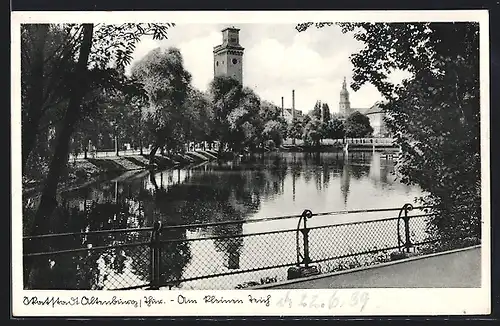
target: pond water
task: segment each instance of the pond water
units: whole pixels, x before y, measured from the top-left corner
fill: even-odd
[[[274,153],[226,162],[211,162],[185,168],[168,170],[155,173],[144,172],[132,173],[62,193],[60,199],[61,205],[53,221],[52,232],[76,232],[152,226],[155,221],[170,225],[240,221],[245,223],[175,229],[162,234],[162,240],[179,240],[166,243],[162,250],[162,281],[196,278],[178,285],[195,289],[229,289],[249,279],[242,274],[220,277],[216,283],[213,279],[195,279],[202,275],[210,275],[290,263],[296,259],[296,240],[294,230],[297,226],[297,218],[256,222],[263,218],[302,214],[303,209],[310,209],[313,213],[384,208],[399,208],[423,194],[419,187],[402,185],[397,179],[394,162],[378,152],[353,152],[346,155],[341,153]],[[149,250],[145,245],[82,258],[73,254],[71,259],[51,258],[51,271],[38,282],[40,288],[112,288],[142,284],[149,279]],[[312,229],[310,235],[311,259],[322,259],[348,251],[394,244],[395,220],[385,224],[362,224],[348,228],[338,227]],[[53,241],[50,246],[57,250],[90,246],[97,247],[113,244],[149,241],[150,231],[87,236],[83,238],[73,237],[64,241]],[[328,214],[308,219],[308,226],[312,227],[378,219],[397,216],[398,211],[350,214]],[[256,271],[250,280],[270,276],[269,271]],[[257,236],[240,236],[254,233],[266,233]],[[83,274],[76,282],[74,272]],[[230,238],[219,238],[225,236],[238,236]],[[207,237],[212,239],[193,240]]]

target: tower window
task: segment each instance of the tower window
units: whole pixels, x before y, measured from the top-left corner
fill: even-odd
[[[216,60],[216,66],[220,65],[219,64],[218,60],[217,62]]]
[[[230,38],[230,42],[232,43],[236,43],[236,38]]]
[[[238,60],[235,58],[233,58],[232,61],[233,64],[237,64]]]

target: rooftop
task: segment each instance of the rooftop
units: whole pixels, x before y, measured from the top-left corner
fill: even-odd
[[[221,30],[221,32],[223,32],[227,30],[241,31],[240,30],[240,29],[233,26],[231,27],[227,27]]]
[[[300,116],[304,114],[303,113],[300,109],[295,109],[295,111],[296,115]],[[292,114],[292,109],[290,108],[285,108],[285,109],[288,113]]]
[[[362,113],[366,115],[380,113],[384,112],[383,111],[381,107],[380,108],[380,103],[377,102],[371,107],[366,110],[364,111],[366,112],[359,111]]]

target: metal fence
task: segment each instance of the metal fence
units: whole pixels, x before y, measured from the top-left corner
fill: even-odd
[[[436,215],[426,211],[429,207],[417,207],[407,204],[400,208],[316,213],[306,210],[300,215],[275,217],[251,220],[169,226],[156,222],[153,227],[145,228],[45,235],[24,238],[25,287],[35,289],[169,289],[173,288],[202,289],[228,289],[241,288],[293,278],[299,270],[322,273],[370,265],[405,257],[405,253],[425,253],[426,245],[454,240],[436,237],[427,232],[428,219]],[[364,220],[339,223],[340,217],[358,214]],[[250,224],[260,224],[262,231],[256,232],[248,229]],[[481,240],[474,238],[467,243],[476,245]]]

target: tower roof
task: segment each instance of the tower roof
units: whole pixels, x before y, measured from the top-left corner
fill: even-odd
[[[240,29],[233,26],[231,27],[227,27],[221,30],[221,32],[223,32],[227,30],[238,31],[240,31]]]
[[[342,88],[340,94],[343,95],[348,95],[348,93],[346,81],[346,77],[344,77],[342,85]]]

